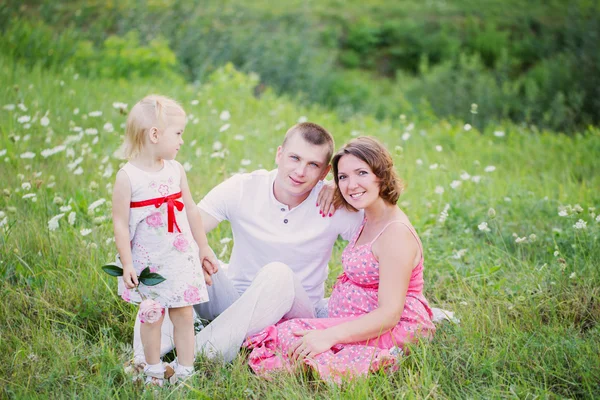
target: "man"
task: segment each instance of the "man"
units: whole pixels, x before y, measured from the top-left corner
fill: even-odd
[[[329,164],[334,148],[332,136],[322,127],[313,123],[299,123],[288,130],[282,145],[278,147],[275,161],[279,168],[270,172],[263,170],[233,176],[210,191],[199,205],[206,232],[212,231],[223,219],[230,221],[234,242],[228,271],[220,270],[212,275],[212,284],[209,288],[210,302],[194,306],[200,318],[214,320],[196,336],[196,351],[212,357],[222,355],[226,362],[234,359],[244,339],[285,317],[310,317],[326,314],[326,303],[323,299],[325,282],[328,272],[327,265],[336,239],[341,235],[345,240],[349,240],[362,221],[362,213],[339,210],[330,218],[323,218],[316,206],[318,195],[323,185],[322,181],[330,170]],[[139,339],[139,322],[135,321],[134,354],[137,362],[143,361],[143,348]],[[165,321],[163,328],[162,353],[173,348],[169,331],[173,327]],[[207,266],[209,273],[216,272]]]

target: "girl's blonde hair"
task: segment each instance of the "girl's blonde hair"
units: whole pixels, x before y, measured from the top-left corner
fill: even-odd
[[[179,115],[183,114],[185,117],[185,112],[179,103],[172,99],[164,96],[156,95],[148,95],[133,106],[127,118],[124,143],[120,151],[125,159],[130,159],[138,155],[141,151],[144,144],[144,138],[147,131],[155,126],[159,131],[163,131],[167,126],[169,116]]]

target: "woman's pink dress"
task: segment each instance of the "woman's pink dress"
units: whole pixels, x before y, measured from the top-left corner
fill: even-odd
[[[293,371],[295,364],[288,356],[288,351],[300,338],[292,332],[313,329],[325,329],[359,317],[372,311],[378,307],[379,264],[371,249],[373,243],[391,223],[402,223],[407,226],[417,241],[422,252],[422,247],[419,239],[412,227],[400,221],[391,221],[371,242],[358,246],[354,246],[366,222],[366,218],[358,231],[342,253],[343,273],[338,277],[328,304],[329,318],[311,319],[291,319],[268,327],[262,331],[247,338],[244,345],[252,350],[249,356],[249,364],[256,374],[267,378],[271,372],[283,370]],[[399,323],[393,328],[384,332],[377,338],[350,344],[339,344],[324,352],[304,361],[318,372],[322,379],[340,382],[342,377],[350,378],[365,375],[370,371],[375,371],[381,368],[396,369],[398,358],[407,343],[416,341],[419,337],[430,338],[436,329],[432,321],[432,312],[423,294],[423,255],[421,260],[413,270],[409,284],[403,312]]]

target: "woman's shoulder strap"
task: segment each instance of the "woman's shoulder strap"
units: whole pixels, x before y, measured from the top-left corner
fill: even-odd
[[[411,233],[417,242],[420,250],[421,252],[421,259],[423,259],[423,250],[422,245],[420,239],[411,225],[400,220],[393,220],[384,226],[371,242],[371,244],[373,244],[389,226],[395,223],[398,223],[402,224],[407,227],[407,228]]]

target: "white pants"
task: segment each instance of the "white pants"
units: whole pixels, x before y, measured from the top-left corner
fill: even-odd
[[[214,320],[196,335],[196,354],[203,354],[211,358],[222,356],[225,362],[233,360],[238,353],[240,347],[247,336],[257,333],[268,326],[276,323],[282,318],[308,318],[315,317],[315,309],[299,280],[288,266],[282,263],[274,262],[263,267],[247,290],[241,296],[222,270],[212,276],[213,285],[209,287],[209,302],[194,306],[195,310],[202,319]],[[174,348],[173,326],[166,312],[162,326],[161,347],[161,356]],[[140,334],[140,321],[136,318],[134,333],[134,359],[137,364],[145,360]]]

